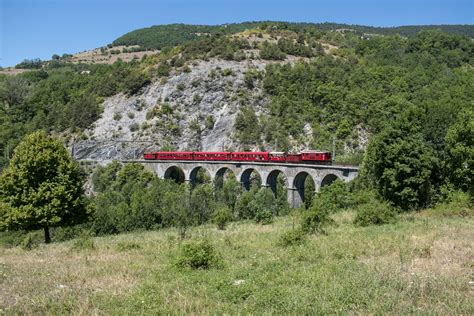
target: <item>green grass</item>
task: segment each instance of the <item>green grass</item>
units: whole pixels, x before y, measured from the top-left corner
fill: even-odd
[[[93,238],[94,247],[75,248],[76,240],[46,245],[27,251],[17,247],[0,249],[0,295],[1,312],[9,314],[18,313],[134,314],[179,313],[207,314],[270,313],[312,314],[343,313],[399,314],[404,313],[473,314],[472,285],[474,222],[473,217],[434,217],[423,214],[405,214],[397,224],[360,228],[353,225],[354,212],[343,212],[334,216],[337,225],[327,229],[328,235],[311,236],[301,245],[283,247],[278,244],[282,234],[293,228],[294,220],[291,216],[276,219],[275,223],[264,226],[247,222],[231,223],[224,232],[211,225],[190,229],[191,239],[209,238],[222,258],[223,266],[206,270],[178,269],[174,264],[182,244],[175,229]]]

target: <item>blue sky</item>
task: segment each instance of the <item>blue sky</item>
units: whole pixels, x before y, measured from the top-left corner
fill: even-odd
[[[248,21],[269,20],[311,22],[333,22],[379,26],[418,25],[423,24],[474,24],[474,0],[364,0],[360,1],[340,0],[220,0],[81,0],[0,0],[0,66],[13,66],[24,59],[40,58],[49,60],[53,54],[73,53],[106,45],[124,33],[139,28],[153,25],[173,23],[214,24]]]

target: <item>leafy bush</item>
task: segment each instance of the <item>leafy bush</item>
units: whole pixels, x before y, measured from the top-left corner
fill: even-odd
[[[202,224],[208,221],[211,217],[214,212],[216,205],[212,186],[209,184],[200,184],[195,187],[192,191],[190,198],[190,210],[193,215],[197,224]]]
[[[198,103],[202,101],[202,96],[196,93],[196,94],[193,95],[193,102],[194,102]]]
[[[94,241],[91,237],[89,233],[85,232],[80,237],[75,240],[74,241],[72,245],[72,249],[77,250],[90,250],[95,249],[95,245]]]
[[[260,188],[255,195],[253,200],[250,202],[249,206],[254,219],[258,223],[264,224],[269,224],[273,222],[273,218],[275,213],[275,199],[273,194],[271,190],[267,188]]]
[[[31,250],[37,247],[38,247],[39,243],[37,238],[34,237],[36,237],[34,233],[30,232],[31,233],[27,233],[25,237],[23,239],[20,244],[20,247],[24,250]]]
[[[205,127],[210,130],[214,128],[215,120],[214,121],[214,116],[212,115],[208,115],[205,120]]]
[[[230,178],[226,179],[222,178],[223,184],[215,183],[215,190],[216,200],[221,203],[229,207],[230,209],[235,210],[237,209],[236,205],[236,201],[238,200],[242,193],[242,187],[240,183],[236,180],[235,176],[231,176]],[[237,211],[238,217],[243,211]],[[220,181],[219,177],[216,181]]]
[[[122,116],[120,113],[116,112],[116,114],[115,112],[113,118],[116,122],[117,121],[121,120]]]
[[[20,63],[16,65],[15,64],[15,68],[22,69],[38,69],[42,67],[42,61],[38,58],[34,59],[25,59]]]
[[[438,216],[447,217],[451,216],[468,217],[474,217],[474,207],[472,197],[469,193],[467,193],[460,191],[456,191],[451,193],[449,197],[444,201],[437,204],[434,208],[425,211],[423,212],[431,216]]]
[[[70,240],[78,237],[86,233],[86,229],[85,225],[74,225],[76,226],[56,227],[51,230],[51,237],[54,242],[60,242]]]
[[[132,132],[138,131],[140,129],[140,125],[137,123],[131,123],[133,124],[129,125],[129,130]]]
[[[352,199],[351,194],[347,188],[346,184],[342,180],[338,179],[329,185],[323,186],[314,201],[315,205],[319,208],[326,208],[331,214],[340,210],[348,208],[352,203]]]
[[[303,231],[306,233],[317,234],[315,233],[321,234],[325,234],[325,227],[335,222],[330,218],[330,214],[327,208],[320,208],[315,204],[310,210],[304,212],[301,226]]]
[[[116,247],[118,251],[127,251],[141,249],[142,247],[139,243],[133,242],[119,242],[118,244],[117,242],[117,247]]]
[[[223,230],[224,230],[228,222],[232,221],[233,219],[233,215],[231,210],[229,207],[223,206],[225,207],[221,207],[217,208],[213,215],[213,222],[217,225],[218,229]]]
[[[168,77],[170,73],[171,69],[171,66],[166,62],[162,62],[157,68],[156,72],[157,76],[162,77]]]
[[[243,106],[245,107],[240,107],[240,111],[239,111],[235,120],[234,127],[237,132],[237,136],[242,145],[250,145],[257,144],[260,138],[261,131],[259,122],[257,117],[253,108],[249,106]]]
[[[286,247],[295,245],[299,245],[305,242],[307,238],[307,234],[303,229],[299,228],[295,229],[293,229],[286,232],[280,237],[278,244],[279,245],[283,247]]]
[[[222,264],[222,259],[211,243],[208,239],[204,239],[196,241],[191,241],[184,243],[181,247],[180,252],[176,260],[175,265],[180,268],[203,269],[208,269],[214,267],[220,267]]]
[[[274,219],[274,215],[272,211],[269,209],[258,209],[255,214],[255,219],[256,223],[259,223],[263,225],[271,224],[272,223]]]
[[[272,44],[265,41],[262,45],[260,49],[260,56],[262,59],[269,60],[282,60],[286,58],[286,54],[283,52],[281,50],[278,46],[279,45]]]
[[[94,200],[95,210],[92,215],[91,230],[97,234],[110,234],[139,229],[153,229],[162,225],[171,226],[174,217],[175,205],[164,198],[171,192],[181,195],[181,200],[187,201],[187,195],[177,184],[157,179],[155,175],[145,170],[143,166],[136,164],[127,164],[122,167],[116,162],[106,167],[98,168],[93,177],[94,187],[100,188],[100,192]]]
[[[0,231],[0,247],[9,248],[20,246],[22,241],[23,241],[25,236],[25,232],[23,231]],[[42,238],[38,234],[38,238]]]
[[[233,70],[229,68],[226,68],[222,70],[223,77],[224,76],[230,76],[234,75],[234,74]]]
[[[394,209],[389,203],[375,199],[373,199],[367,203],[361,204],[356,208],[356,216],[353,223],[359,226],[380,225],[392,223],[396,221],[397,213]]]
[[[139,92],[142,88],[152,82],[150,80],[147,76],[137,72],[132,72],[125,78],[124,79],[123,86],[124,90],[127,95],[131,96]]]

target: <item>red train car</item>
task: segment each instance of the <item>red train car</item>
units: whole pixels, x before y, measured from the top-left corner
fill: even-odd
[[[193,152],[156,152],[155,155],[155,159],[158,160],[190,160],[190,161],[194,160],[193,157]]]
[[[330,152],[320,151],[306,151],[301,153],[301,161],[304,162],[316,162],[329,163],[332,161],[332,157]]]
[[[300,163],[301,161],[301,154],[287,154],[286,157],[286,161],[290,163]]]
[[[231,153],[229,152],[194,152],[194,160],[199,161],[230,161],[231,159]]]
[[[231,155],[231,160],[236,161],[252,161],[265,162],[269,161],[269,153],[267,152],[232,152]]]
[[[270,161],[273,162],[286,162],[286,155],[288,155],[284,152],[271,152],[269,153]]]
[[[144,159],[147,160],[156,160],[156,154],[154,153],[145,153],[144,155]]]

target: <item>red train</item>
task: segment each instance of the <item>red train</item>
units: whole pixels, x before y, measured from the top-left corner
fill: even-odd
[[[296,154],[290,154],[283,152],[160,152],[144,153],[144,160],[164,160],[199,161],[243,161],[266,162],[301,163],[307,163],[330,164],[332,161],[331,153],[324,151],[306,151]]]

